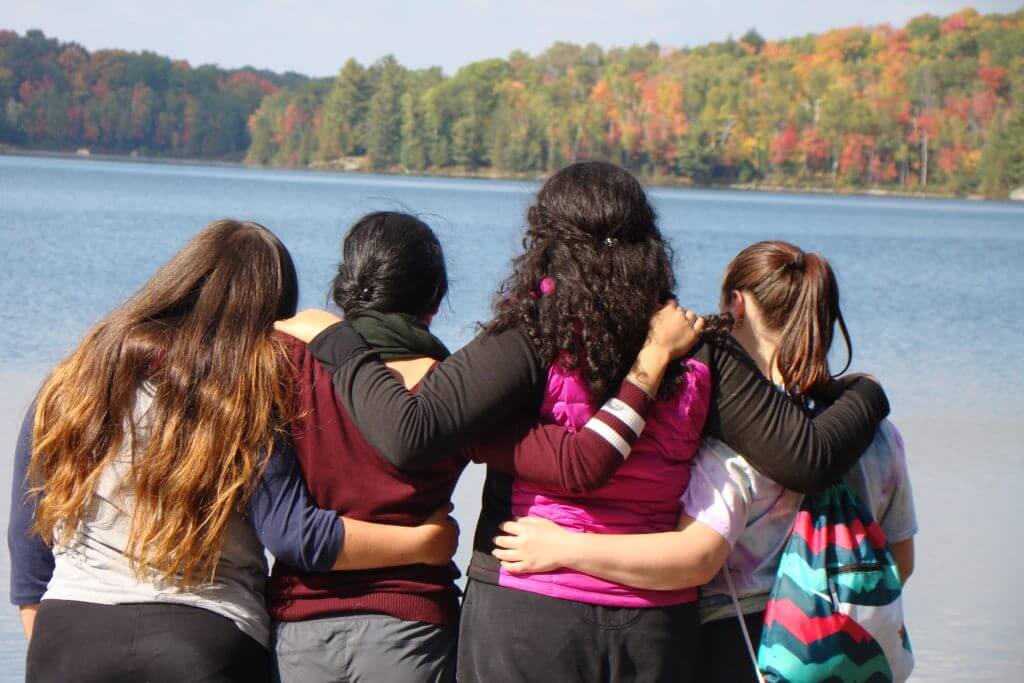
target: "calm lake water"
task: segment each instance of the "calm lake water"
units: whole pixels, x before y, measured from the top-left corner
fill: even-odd
[[[682,302],[703,311],[715,310],[719,275],[733,253],[754,240],[781,237],[828,256],[837,270],[855,349],[854,369],[872,372],[884,382],[906,441],[920,524],[917,569],[907,589],[908,625],[918,660],[915,680],[1019,680],[1024,667],[1020,620],[1024,605],[1016,570],[1024,559],[1018,522],[1024,497],[1024,397],[1024,204],[652,189],[662,227],[675,246]],[[127,296],[194,233],[213,219],[228,216],[259,221],[278,233],[291,250],[300,270],[303,306],[323,305],[344,230],[359,215],[373,209],[400,208],[423,214],[441,237],[450,261],[451,293],[434,328],[454,348],[471,339],[474,323],[487,317],[489,299],[519,244],[524,213],[536,184],[510,182],[354,175],[0,156],[0,238],[7,264],[0,285],[5,321],[0,327],[0,437],[8,459],[2,465],[0,504],[5,522],[10,486],[10,455],[25,408],[49,366],[69,350],[91,322]],[[21,679],[25,646],[14,607],[0,610],[0,679]],[[470,468],[455,496],[467,546],[477,513],[482,468]],[[0,582],[7,588],[7,548],[0,552]],[[466,547],[458,557],[465,567]]]

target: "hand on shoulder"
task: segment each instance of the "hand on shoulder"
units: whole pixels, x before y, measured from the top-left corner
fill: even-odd
[[[305,309],[292,318],[278,321],[274,324],[275,330],[290,335],[308,343],[325,329],[343,320],[334,313],[318,309]]]
[[[705,320],[693,311],[679,306],[675,299],[669,299],[650,319],[647,341],[647,345],[660,348],[673,360],[684,356],[699,340],[705,325]]]

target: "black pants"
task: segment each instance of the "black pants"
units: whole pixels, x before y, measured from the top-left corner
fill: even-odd
[[[220,683],[269,680],[271,660],[269,650],[239,630],[231,620],[206,610],[182,605],[147,603],[143,604],[103,605],[73,601],[44,600],[39,607],[27,656],[26,679],[29,683],[108,682],[148,681],[152,683],[190,681]]]
[[[460,628],[457,680],[463,683],[570,682],[653,681],[679,683],[696,680],[695,669],[698,648],[699,620],[696,604],[641,609],[606,607],[559,599],[470,580],[463,603]]]
[[[701,624],[701,652],[699,667],[699,680],[703,683],[754,683],[758,681],[737,617],[729,617]],[[764,611],[744,616],[756,654],[760,640],[764,617]]]

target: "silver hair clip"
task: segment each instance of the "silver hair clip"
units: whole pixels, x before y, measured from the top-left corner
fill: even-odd
[[[604,239],[604,245],[607,247],[615,247],[618,243],[618,239],[610,236]]]

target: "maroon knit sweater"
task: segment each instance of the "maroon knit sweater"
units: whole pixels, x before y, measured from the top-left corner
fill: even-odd
[[[631,447],[637,435],[615,416],[612,408],[603,409],[593,418],[622,437],[609,440],[606,429],[585,429],[571,435],[560,426],[536,424],[536,411],[524,417],[524,424],[504,427],[463,453],[444,457],[413,471],[399,470],[378,453],[360,434],[334,391],[330,373],[297,340],[287,337],[288,351],[294,366],[298,400],[297,415],[291,427],[296,454],[316,506],[337,511],[345,516],[367,521],[415,526],[449,501],[458,477],[469,460],[491,464],[508,473],[554,487],[575,491],[596,489],[609,479],[628,453],[623,451],[624,443]],[[460,574],[454,564],[439,568],[420,564],[379,569],[322,573],[303,572],[277,560],[267,587],[267,606],[273,620],[298,621],[329,615],[360,613],[385,614],[399,619],[449,625],[457,622],[459,592],[454,582]],[[653,402],[627,380],[606,407],[622,400],[644,418]]]
[[[329,373],[307,352],[303,343],[288,337],[290,355],[297,373],[298,415],[291,425],[295,451],[311,494],[317,505],[355,519],[405,525],[417,525],[449,500],[458,477],[467,462],[461,455],[451,455],[420,471],[403,473],[385,460],[363,438],[336,397]],[[266,595],[271,618],[282,621],[298,621],[331,614],[365,612],[386,614],[397,618],[440,624],[456,623],[459,592],[453,581],[460,575],[454,564],[444,567],[413,565],[380,569],[321,573],[303,572],[281,562],[275,562]]]

